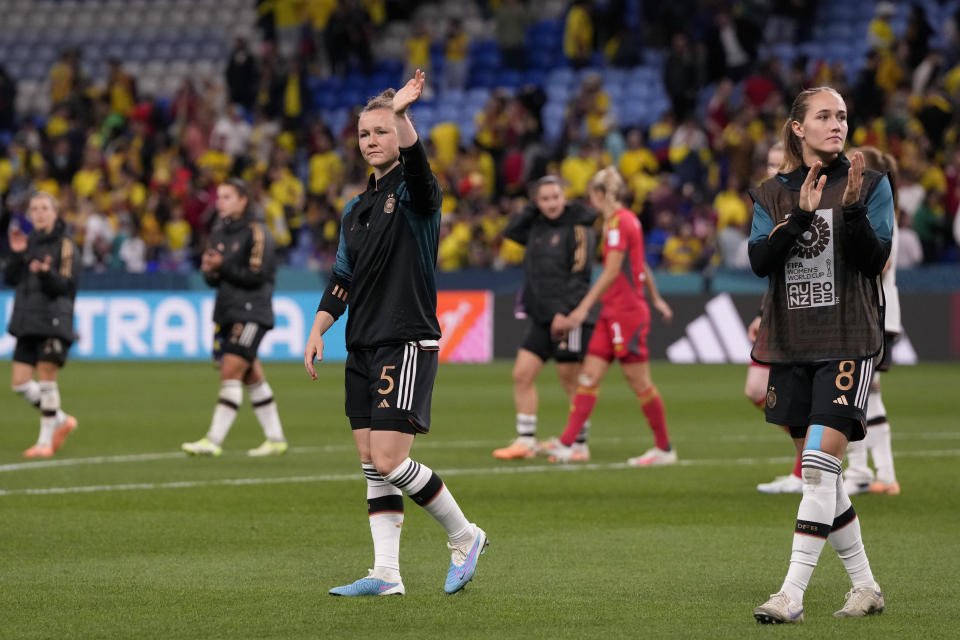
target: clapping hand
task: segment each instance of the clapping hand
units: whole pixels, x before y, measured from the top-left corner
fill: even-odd
[[[810,168],[800,190],[799,207],[805,211],[815,211],[819,205],[826,180],[826,175],[817,178],[823,165],[822,161],[816,161]]]
[[[862,152],[857,151],[850,157],[851,165],[848,171],[848,178],[847,183],[842,200],[842,206],[846,207],[854,204],[860,199],[860,192],[863,180],[863,172],[865,167],[865,163]]]

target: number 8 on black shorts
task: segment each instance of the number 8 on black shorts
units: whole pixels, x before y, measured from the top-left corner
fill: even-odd
[[[439,343],[435,339],[400,344],[386,345],[373,349],[353,350],[348,355],[345,368],[345,411],[352,429],[368,428],[415,434],[428,432],[430,427],[430,411],[433,387],[439,363]]]
[[[858,360],[836,360],[800,365],[772,365],[770,370],[766,406],[766,421],[791,428],[792,437],[802,437],[809,424],[822,424],[844,432],[850,442],[865,438],[865,410],[874,368],[873,358]]]

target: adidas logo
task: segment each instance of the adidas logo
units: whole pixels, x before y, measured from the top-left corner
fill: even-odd
[[[708,301],[705,307],[706,312],[687,325],[684,337],[667,347],[666,353],[669,361],[673,363],[733,363],[746,364],[750,362],[750,352],[752,347],[743,322],[729,294],[724,293]]]
[[[379,403],[378,408],[390,408],[390,406],[386,399],[384,399]]]
[[[849,406],[849,404],[844,394],[839,397],[837,398],[832,403],[845,406]]]

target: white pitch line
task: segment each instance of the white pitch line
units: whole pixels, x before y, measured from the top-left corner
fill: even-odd
[[[77,458],[62,458],[51,460],[12,463],[0,465],[0,473],[28,470],[85,465],[112,464],[177,459],[187,459],[186,453],[177,451]],[[458,440],[454,441],[430,440],[421,440],[416,443],[416,449],[432,449],[437,450],[487,448],[497,447],[503,444],[503,440]],[[698,442],[710,441],[727,442],[763,442],[785,440],[785,436],[780,433],[766,432],[755,435],[743,434],[723,434],[707,439],[698,439]],[[356,448],[351,444],[310,446],[291,447],[287,452],[295,454],[353,452]],[[960,432],[923,432],[894,434],[895,440],[945,440],[960,439]],[[630,441],[633,438],[611,437],[595,437],[590,440],[595,443],[618,444]],[[243,455],[243,451],[228,451],[223,454],[229,456]],[[636,439],[643,438],[642,434],[637,434]],[[674,439],[678,443],[683,443],[682,439]]]
[[[136,483],[109,485],[98,485],[0,490],[0,497],[24,495],[53,495],[126,491],[143,491],[173,489],[187,489],[204,487],[337,482],[360,482],[360,473],[295,476],[260,478],[241,478],[201,481],[182,481],[159,483]],[[505,475],[530,473],[605,471],[634,469],[624,462],[612,463],[593,463],[569,465],[539,465],[492,467],[438,470],[440,476],[464,476]],[[704,459],[687,459],[678,461],[677,466],[728,466],[732,465],[747,466],[767,464],[786,464],[793,461],[793,457],[774,457],[770,458]],[[897,458],[915,458],[960,456],[960,449],[946,450],[910,451],[897,453]]]

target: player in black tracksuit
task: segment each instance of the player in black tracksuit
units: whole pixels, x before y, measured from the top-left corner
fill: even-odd
[[[437,300],[435,270],[439,237],[441,190],[427,160],[425,150],[407,114],[407,108],[421,96],[425,75],[419,71],[398,93],[389,90],[367,103],[357,124],[361,154],[374,169],[366,190],[345,206],[336,262],[307,341],[304,364],[311,378],[316,379],[314,361],[323,359],[323,333],[351,306],[346,329],[345,407],[366,479],[369,522],[375,549],[374,568],[367,577],[331,590],[332,595],[352,596],[404,594],[398,559],[404,493],[434,517],[447,532],[452,556],[444,587],[447,594],[461,590],[473,576],[478,557],[486,545],[486,533],[467,519],[437,473],[408,457],[416,434],[429,432],[432,389],[438,366],[440,327],[436,315]]]
[[[192,455],[221,455],[223,442],[232,424],[243,396],[242,384],[246,384],[255,413],[267,438],[260,446],[247,452],[252,456],[278,455],[285,453],[287,446],[271,389],[265,378],[257,353],[259,345],[265,334],[274,324],[272,305],[275,272],[274,245],[270,233],[261,222],[251,220],[247,188],[242,180],[231,179],[217,188],[217,209],[221,219],[211,235],[209,248],[203,255],[201,267],[207,283],[217,289],[213,318],[215,323],[214,356],[221,368],[221,389],[209,431],[202,440],[182,444],[182,449]]]
[[[29,200],[29,214],[34,227],[28,236],[18,229],[11,230],[9,238],[11,251],[4,268],[4,281],[16,289],[14,306],[7,330],[17,341],[13,357],[12,389],[41,410],[41,427],[37,443],[22,454],[28,458],[50,458],[77,425],[76,419],[62,411],[57,381],[58,372],[65,364],[70,346],[75,338],[73,327],[73,309],[77,286],[75,245],[65,234],[65,224],[58,217],[56,200],[48,194],[39,192]]]
[[[572,402],[577,386],[577,378],[597,315],[596,308],[584,324],[557,340],[551,333],[551,324],[557,315],[564,315],[573,310],[589,290],[596,249],[596,235],[592,227],[598,213],[578,203],[567,203],[559,178],[548,176],[536,182],[532,195],[533,202],[511,219],[504,231],[504,236],[526,247],[524,258],[525,280],[522,295],[523,310],[532,321],[518,351],[513,372],[517,438],[507,447],[494,450],[493,455],[499,459],[525,459],[534,457],[537,452],[536,432],[538,400],[535,379],[546,361],[552,358],[556,359],[560,381]],[[585,424],[575,445],[583,459],[588,459],[586,435],[590,425]]]

